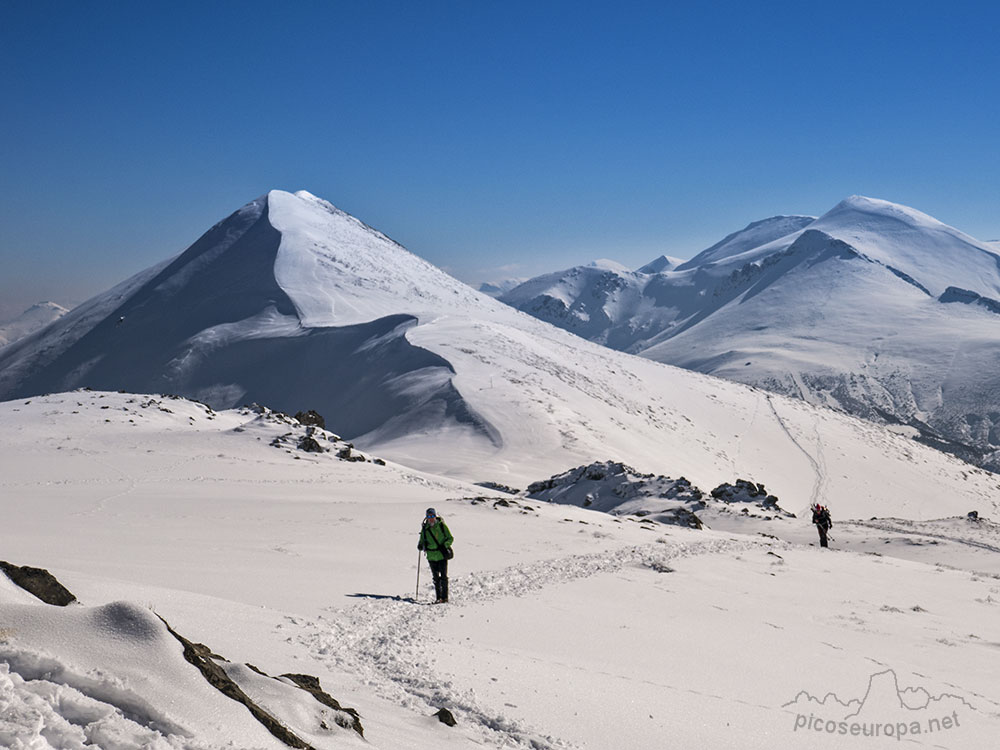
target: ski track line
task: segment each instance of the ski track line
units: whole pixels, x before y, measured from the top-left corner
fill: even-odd
[[[817,480],[818,486],[816,490],[817,500],[821,500],[823,505],[827,505],[827,497],[826,488],[828,484],[828,468],[825,456],[823,440],[819,422],[821,417],[814,415],[814,421],[813,425],[814,429],[816,445],[816,454]]]
[[[95,463],[118,473],[122,479],[129,482],[129,486],[125,489],[119,492],[108,495],[98,499],[96,505],[88,510],[76,512],[71,514],[73,516],[92,516],[104,512],[109,504],[114,500],[124,497],[132,493],[138,488],[139,482],[133,475],[127,473],[123,470],[104,461],[93,456],[92,459]]]
[[[733,476],[739,476],[738,462],[742,454],[742,449],[745,436],[751,432],[759,412],[761,399],[761,393],[756,392],[754,402],[754,409],[746,428],[742,430],[739,436],[733,458],[731,460]]]
[[[945,534],[906,528],[905,526],[892,524],[887,522],[878,522],[854,520],[841,523],[892,533],[897,533],[910,536],[917,536],[933,538],[982,549],[996,553],[1000,553],[1000,547],[970,539]]]
[[[296,637],[316,659],[330,666],[331,670],[352,673],[384,699],[426,716],[443,705],[461,718],[466,726],[475,726],[483,742],[497,747],[554,750],[580,746],[533,730],[523,722],[480,703],[475,692],[434,674],[433,655],[439,642],[428,632],[429,626],[456,606],[476,605],[537,592],[550,585],[567,583],[637,565],[660,570],[670,560],[708,554],[775,547],[774,540],[713,539],[708,541],[645,544],[512,566],[505,569],[475,572],[452,581],[452,602],[447,608],[422,605],[398,599],[370,599],[345,608],[332,608],[314,621],[288,616],[288,622],[300,630]]]
[[[776,409],[770,394],[767,394],[766,397],[772,412],[778,424],[789,439],[807,459],[811,465],[816,476],[810,500],[810,506],[816,505],[822,495],[822,490],[825,479],[822,469],[817,461],[802,445],[792,434]]]

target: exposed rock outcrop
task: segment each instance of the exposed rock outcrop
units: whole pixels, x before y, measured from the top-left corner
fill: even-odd
[[[450,727],[456,726],[457,722],[452,713],[446,708],[442,708],[434,714],[440,722]]]
[[[737,479],[735,484],[727,483],[722,484],[711,491],[710,496],[727,504],[740,503],[749,503],[763,510],[788,517],[795,517],[795,515],[780,508],[777,497],[768,493],[764,485],[741,479]]]
[[[305,412],[299,411],[293,417],[303,425],[310,426],[316,426],[322,429],[326,430],[326,423],[324,418],[314,410],[309,410]]]
[[[304,674],[289,673],[281,676],[293,682],[299,687],[312,695],[318,702],[344,714],[350,715],[350,719],[344,722],[342,726],[352,729],[363,737],[364,731],[360,721],[360,716],[356,709],[342,707],[340,703],[321,688],[320,680],[316,677]]]
[[[259,722],[275,737],[288,746],[302,750],[313,750],[313,746],[298,736],[277,718],[254,701],[227,672],[219,662],[229,662],[203,644],[192,642],[177,633],[164,619],[160,617],[169,632],[183,647],[184,658],[199,670],[208,683],[233,700],[244,705],[255,719]],[[363,737],[363,729],[358,712],[354,709],[342,707],[338,701],[321,689],[319,679],[310,675],[288,674],[283,676],[287,681],[311,695],[322,704],[335,710],[334,721],[344,728],[353,730]],[[248,663],[249,669],[264,677],[272,677]]]
[[[44,569],[25,566],[18,566],[5,561],[0,561],[0,569],[7,575],[10,580],[42,601],[48,604],[58,606],[65,606],[77,600],[75,596],[67,589],[50,573]]]
[[[647,521],[700,529],[713,518],[731,517],[735,508],[741,516],[767,521],[796,517],[780,507],[776,496],[768,494],[764,485],[742,479],[719,485],[708,495],[684,477],[674,479],[666,476],[642,473],[624,463],[607,461],[581,466],[541,481],[530,484],[526,490],[527,497],[554,503],[570,504],[619,516],[629,516]]]

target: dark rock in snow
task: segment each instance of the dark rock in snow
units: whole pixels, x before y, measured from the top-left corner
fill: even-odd
[[[521,491],[503,484],[491,481],[486,481],[482,482],[477,482],[476,486],[494,490],[507,494],[516,495]]]
[[[77,600],[75,596],[70,592],[50,573],[44,569],[14,565],[5,561],[0,561],[0,569],[17,585],[47,604],[58,606],[65,606]]]
[[[670,513],[674,517],[667,522],[699,530],[703,528],[703,523],[695,513],[684,508],[677,508]]]
[[[299,411],[294,416],[302,425],[311,426],[316,426],[325,430],[326,426],[325,419],[314,410],[309,410],[305,412]]]
[[[322,453],[325,449],[321,446],[315,438],[310,435],[305,435],[298,441],[298,448],[303,451],[308,452]]]
[[[215,660],[221,658],[214,654],[203,644],[191,642],[173,630],[167,622],[163,620],[170,634],[182,644],[184,659],[199,670],[208,683],[228,697],[246,706],[252,716],[266,728],[277,739],[290,747],[307,750],[313,747],[292,732],[273,716],[258,705],[227,675],[225,671]]]
[[[648,516],[657,522],[700,529],[703,525],[693,511],[704,508],[703,493],[685,478],[672,479],[668,477],[642,473],[620,462],[603,462],[575,468],[551,478],[530,484],[526,491],[529,498],[564,504],[573,504],[585,508],[616,514],[629,514],[640,517]]]
[[[579,467],[529,485],[526,490],[527,497],[552,503],[568,504],[621,516],[625,516],[701,530],[705,523],[711,524],[711,514],[752,518],[767,521],[796,517],[780,507],[776,496],[769,494],[763,484],[740,479],[734,484],[725,483],[718,486],[708,496],[683,476],[675,479],[666,476],[641,473],[624,463],[607,461]]]
[[[300,738],[273,715],[256,704],[218,663],[228,661],[203,644],[191,642],[173,630],[169,624],[160,616],[169,633],[184,646],[184,658],[201,672],[206,681],[228,697],[246,706],[253,717],[258,721],[274,736],[289,747],[311,750],[312,746]],[[307,674],[288,673],[281,677],[308,693],[320,703],[335,711],[334,720],[338,726],[355,731],[359,736],[364,737],[364,730],[357,710],[343,706],[323,689],[318,678]],[[265,678],[276,679],[252,664],[246,664],[248,668]]]
[[[445,724],[450,727],[456,726],[457,722],[452,713],[446,708],[442,708],[433,715],[438,718],[440,722]]]
[[[345,444],[336,454],[337,458],[347,461],[358,462],[362,462],[367,459],[361,454],[352,453],[353,446],[350,444]]]
[[[795,517],[794,515],[781,509],[776,496],[768,494],[764,485],[737,478],[736,484],[725,483],[720,485],[711,491],[710,496],[727,504],[738,503],[750,503],[764,510],[788,517]],[[745,507],[741,512],[748,512]]]

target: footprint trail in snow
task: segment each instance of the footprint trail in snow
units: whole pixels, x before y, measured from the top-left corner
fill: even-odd
[[[634,566],[662,569],[672,559],[774,547],[773,542],[760,540],[711,539],[693,542],[654,543],[512,566],[501,570],[478,571],[452,580],[452,603],[445,607],[424,606],[396,597],[366,599],[346,608],[333,608],[315,621],[289,620],[302,630],[298,637],[315,658],[330,665],[330,669],[355,675],[372,687],[379,696],[425,716],[444,706],[453,712],[464,726],[472,726],[483,742],[497,747],[553,750],[577,746],[548,735],[499,710],[481,703],[473,690],[436,675],[432,658],[438,642],[431,631],[434,623],[455,608],[521,596],[549,587]]]

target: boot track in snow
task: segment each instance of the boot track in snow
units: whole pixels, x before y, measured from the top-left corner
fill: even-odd
[[[432,657],[437,641],[431,631],[433,623],[454,607],[489,602],[536,592],[554,584],[567,583],[633,566],[661,569],[668,561],[693,556],[775,547],[773,541],[713,539],[704,541],[640,545],[513,566],[500,570],[477,571],[452,581],[451,605],[420,607],[408,596],[370,596],[347,608],[333,608],[313,622],[289,617],[290,623],[301,630],[299,639],[319,661],[329,664],[330,670],[351,673],[372,687],[379,696],[425,716],[441,706],[447,706],[465,726],[474,726],[483,743],[499,747],[553,750],[577,746],[543,733],[480,702],[474,691],[435,675]]]

